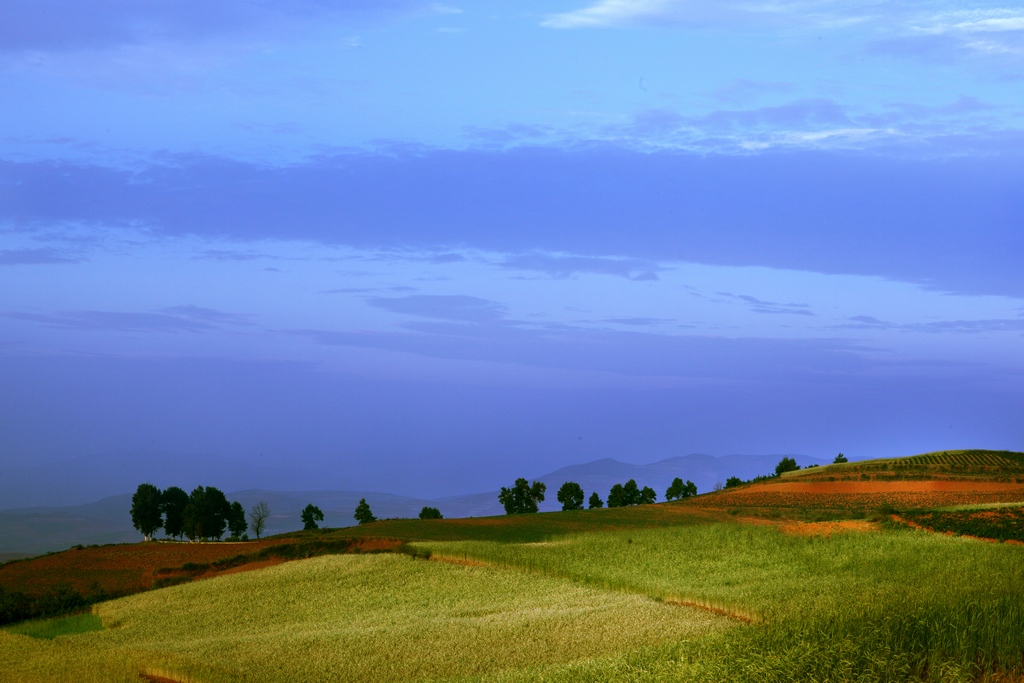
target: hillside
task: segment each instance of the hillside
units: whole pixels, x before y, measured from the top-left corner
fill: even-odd
[[[78,460],[65,470],[49,465],[0,472],[0,501],[24,500],[33,491],[52,482],[54,489],[42,499],[80,500],[88,490],[103,491],[120,490],[121,494],[78,505],[21,508],[0,510],[0,560],[60,550],[76,545],[134,542],[139,538],[129,519],[130,493],[140,481],[156,482],[158,486],[179,485],[188,488],[196,482],[251,481],[274,482],[283,487],[290,483],[316,481],[312,474],[258,468],[241,476],[231,473],[239,468],[233,461],[213,458],[210,466],[192,468],[207,474],[181,477],[172,458],[160,458],[154,470],[126,456],[113,461],[89,459]],[[268,533],[281,533],[301,529],[300,511],[308,502],[319,506],[325,514],[324,526],[343,527],[353,523],[352,514],[359,500],[366,497],[378,518],[416,517],[422,506],[438,507],[447,518],[495,516],[504,512],[497,499],[498,491],[430,499],[396,495],[372,491],[318,490],[281,491],[267,488],[224,488],[230,500],[239,500],[247,509],[258,501],[268,501],[273,516],[268,520]],[[560,510],[555,493],[564,481],[580,483],[588,493],[595,490],[604,498],[613,484],[635,479],[640,486],[652,486],[661,498],[674,477],[693,480],[701,491],[708,491],[731,476],[751,477],[771,471],[781,455],[733,455],[717,457],[692,454],[640,465],[604,459],[562,468],[535,478],[546,483],[549,493],[540,507],[543,512]],[[108,481],[97,480],[96,471],[109,471],[118,473]],[[803,464],[815,463],[816,459],[797,456]],[[191,466],[197,464],[186,458],[182,465]]]
[[[144,674],[181,682],[339,680],[576,681],[748,681],[837,680],[885,681],[1016,680],[1024,660],[1024,613],[1010,607],[1024,601],[1024,546],[959,537],[964,533],[994,540],[1019,540],[1024,488],[1014,468],[1020,454],[973,451],[943,453],[808,469],[676,502],[632,507],[465,519],[380,521],[361,526],[282,534],[258,543],[153,543],[84,548],[0,566],[0,589],[39,593],[67,580],[79,591],[90,581],[109,590],[173,586],[98,604],[88,618],[11,626],[0,632],[0,659],[18,664],[0,673],[0,681],[130,681]]]

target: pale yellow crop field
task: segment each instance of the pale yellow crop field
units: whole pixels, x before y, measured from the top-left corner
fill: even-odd
[[[108,630],[42,640],[0,632],[0,681],[26,683],[37,681],[138,681],[139,671],[168,674],[179,680],[288,682],[305,681],[407,681],[461,678],[582,661],[693,638],[734,626],[734,622],[701,610],[664,604],[636,594],[588,587],[557,578],[496,568],[462,566],[382,554],[327,556],[141,594],[103,604],[97,610]]]

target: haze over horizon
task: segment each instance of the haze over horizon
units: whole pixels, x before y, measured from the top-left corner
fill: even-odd
[[[993,2],[780,2],[769,5],[700,0],[530,0],[471,3],[223,0],[214,6],[195,0],[10,0],[0,10],[0,289],[0,468],[50,463],[100,453],[214,454],[255,465],[316,471],[356,488],[449,495],[493,489],[494,482],[609,457],[637,465],[689,453],[880,457],[956,448],[1024,449],[1024,101],[1024,9]]]

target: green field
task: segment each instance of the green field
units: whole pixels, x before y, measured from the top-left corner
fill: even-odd
[[[504,570],[416,560],[405,555],[379,555],[322,557],[138,595],[106,603],[95,609],[108,629],[49,641],[0,633],[0,681],[138,681],[139,670],[203,681],[381,681],[438,680],[549,666],[691,639],[732,626],[730,620],[703,610],[667,605],[635,593],[609,592],[559,579]]]
[[[989,682],[1019,681],[1024,673],[1024,546],[914,530],[875,510],[872,522],[777,526],[702,505],[703,499],[638,507],[456,520],[384,520],[363,527],[292,534],[313,545],[347,547],[346,537],[390,537],[396,553],[315,557],[134,595],[94,606],[92,615],[13,625],[0,632],[0,683],[136,681],[143,672],[186,683],[329,681],[458,681],[630,683],[661,682]],[[955,509],[902,512],[938,526],[1019,528],[1024,521],[1019,504],[972,504]],[[965,466],[928,461],[917,468]],[[832,535],[794,535],[828,527]],[[997,467],[980,459],[971,467]]]

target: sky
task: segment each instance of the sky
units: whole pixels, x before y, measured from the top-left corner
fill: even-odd
[[[510,480],[604,457],[639,463],[690,453],[780,453],[867,458],[958,448],[1024,449],[1024,6],[1007,2],[775,0],[533,0],[437,3],[402,0],[7,0],[0,13],[0,468],[119,452],[150,458],[205,454],[323,471],[324,486],[430,496],[489,490]]]

